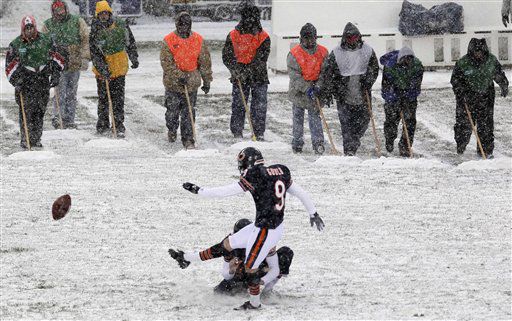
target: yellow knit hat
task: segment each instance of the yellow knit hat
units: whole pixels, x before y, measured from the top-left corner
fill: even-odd
[[[96,5],[95,15],[98,16],[99,13],[102,12],[106,11],[111,13],[112,15],[112,9],[106,0],[102,0],[97,2]]]

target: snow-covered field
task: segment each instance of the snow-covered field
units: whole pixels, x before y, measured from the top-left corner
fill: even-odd
[[[395,153],[376,158],[371,128],[367,132],[357,157],[315,156],[307,136],[304,155],[291,154],[291,104],[286,100],[287,76],[271,74],[266,141],[258,143],[233,139],[229,131],[230,85],[218,51],[213,51],[214,79],[210,96],[199,95],[197,111],[198,150],[184,151],[179,143],[167,143],[159,55],[155,48],[140,51],[140,67],[127,76],[126,113],[127,139],[119,140],[95,136],[96,84],[90,71],[83,73],[79,87],[78,130],[52,130],[48,112],[42,141],[45,150],[26,152],[19,151],[18,107],[14,103],[13,90],[3,74],[0,78],[0,174],[1,178],[0,257],[0,319],[177,319],[182,320],[213,319],[240,320],[436,319],[485,320],[511,319],[512,113],[512,98],[496,98],[495,114],[496,158],[484,161],[477,158],[474,138],[463,156],[456,155],[453,134],[455,100],[449,86],[449,72],[426,73],[419,105],[414,159],[402,159]],[[264,308],[256,312],[232,311],[247,298],[214,296],[212,289],[220,280],[221,261],[211,261],[181,270],[167,254],[167,248],[202,249],[221,240],[240,217],[254,218],[254,205],[250,195],[212,201],[191,194],[180,187],[187,180],[202,186],[222,185],[238,179],[235,156],[239,150],[252,144],[262,151],[268,163],[284,163],[291,169],[293,178],[310,192],[327,227],[321,234],[309,226],[308,216],[298,200],[288,197],[284,236],[279,245],[288,245],[296,252],[289,276],[278,283],[272,296],[263,300]],[[32,11],[42,23],[50,0],[27,0],[1,21],[0,47],[4,47],[18,34],[21,15]],[[172,29],[170,23],[162,19],[133,26],[136,40],[157,41]],[[53,199],[67,192],[74,198],[70,214],[60,221],[52,221],[50,210]],[[234,23],[212,24],[194,21],[194,28],[211,40],[222,40]],[[384,120],[379,79],[374,89],[374,109],[380,142]],[[335,108],[324,110],[339,150],[342,138]]]
[[[199,97],[197,123],[199,150],[183,151],[180,143],[167,143],[158,50],[141,51],[141,67],[127,77],[126,140],[116,140],[95,136],[95,82],[89,71],[83,74],[79,89],[78,130],[54,131],[47,117],[42,151],[20,152],[16,108],[11,87],[2,75],[1,140],[1,257],[0,319],[257,319],[323,320],[348,319],[511,319],[511,214],[512,98],[498,98],[495,109],[496,159],[484,161],[477,159],[474,139],[463,156],[456,156],[453,138],[454,100],[451,89],[444,88],[450,73],[426,73],[425,81],[438,89],[425,90],[420,99],[414,159],[400,159],[396,153],[376,159],[371,129],[366,132],[358,157],[314,156],[307,137],[304,155],[291,154],[291,105],[286,99],[286,75],[272,75],[266,142],[235,141],[229,133],[230,98],[226,71],[221,65],[219,51],[214,51],[214,95]],[[249,195],[212,201],[191,194],[180,187],[187,180],[204,187],[232,182],[238,178],[235,156],[240,149],[252,144],[261,149],[268,163],[283,163],[291,168],[293,179],[309,190],[327,226],[322,234],[310,227],[308,217],[298,199],[288,198],[285,233],[280,245],[288,245],[296,252],[289,276],[277,284],[274,295],[263,300],[262,311],[245,313],[231,310],[246,298],[214,296],[212,288],[220,279],[221,261],[211,261],[181,270],[167,254],[167,248],[202,249],[221,240],[239,217],[254,218],[253,201]],[[52,221],[50,210],[53,199],[68,192],[74,200],[70,214],[60,221]],[[341,137],[335,108],[324,110],[340,149]],[[383,119],[382,101],[375,94],[374,107],[381,142]]]

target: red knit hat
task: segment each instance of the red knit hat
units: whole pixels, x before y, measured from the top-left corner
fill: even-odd
[[[57,0],[52,3],[51,8],[52,12],[58,8],[63,8],[65,9],[66,7],[64,3],[65,2],[59,1],[61,0]]]

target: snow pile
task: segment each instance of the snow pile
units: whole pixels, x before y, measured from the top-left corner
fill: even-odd
[[[464,162],[457,166],[457,169],[462,170],[508,170],[512,169],[512,159],[508,157],[501,157],[497,158],[484,160],[475,160]]]
[[[12,160],[34,161],[45,161],[53,159],[60,158],[61,156],[57,154],[52,151],[40,150],[42,151],[27,151],[17,152],[12,154],[7,157],[7,159]]]

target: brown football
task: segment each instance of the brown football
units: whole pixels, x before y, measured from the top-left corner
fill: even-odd
[[[58,220],[64,217],[68,212],[71,206],[71,199],[70,195],[66,194],[57,198],[54,202],[52,206],[52,215],[54,220]]]

